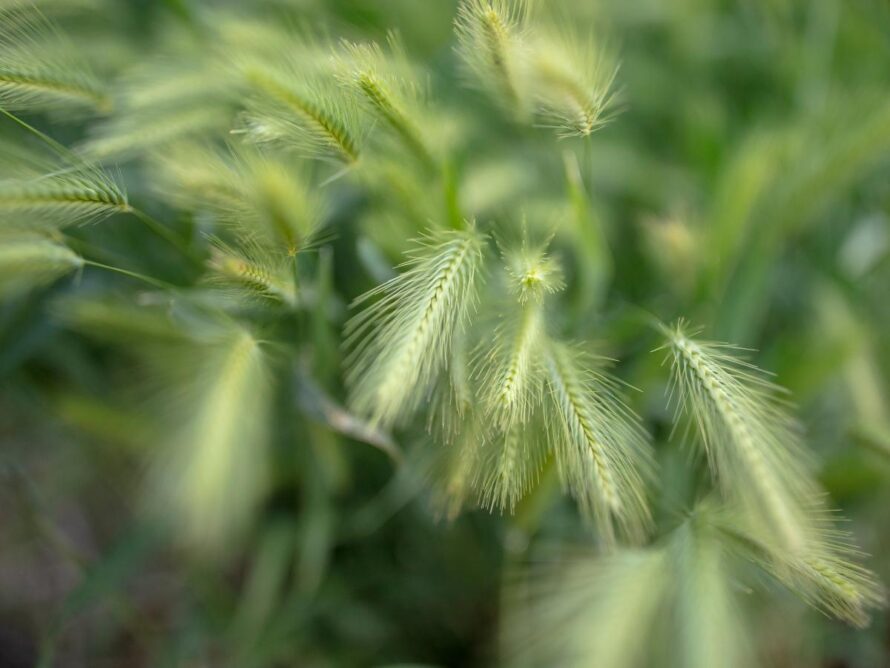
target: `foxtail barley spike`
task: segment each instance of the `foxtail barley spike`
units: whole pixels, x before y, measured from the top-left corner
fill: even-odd
[[[130,211],[126,195],[113,179],[95,167],[82,165],[31,178],[19,178],[0,181],[0,227],[22,227],[22,220],[33,220],[37,225],[46,224],[60,226],[97,221],[114,214]]]
[[[11,110],[26,109],[87,107],[102,112],[110,111],[111,99],[103,85],[81,58],[77,50],[35,7],[22,4],[9,9],[0,9],[0,104]]]
[[[515,313],[509,315],[495,330],[493,347],[480,359],[477,373],[482,391],[482,400],[488,414],[497,428],[506,431],[511,430],[515,425],[527,422],[536,403],[540,402],[543,384],[542,365],[542,344],[545,336],[544,325],[543,304],[533,302],[519,306]]]
[[[577,347],[551,340],[546,360],[547,379],[553,408],[548,409],[549,435],[563,482],[586,514],[594,518],[606,541],[614,541],[616,527],[633,542],[643,540],[651,520],[647,506],[645,480],[652,474],[652,462],[645,435],[637,418],[621,399],[615,381],[596,371],[597,360]]]
[[[246,72],[247,79],[258,91],[271,99],[290,112],[290,116],[274,107],[257,102],[252,105],[252,110],[247,116],[245,132],[258,141],[279,141],[283,143],[294,143],[322,153],[332,154],[345,163],[352,164],[358,160],[360,151],[358,140],[350,126],[356,123],[344,110],[348,108],[348,103],[330,99],[312,89],[302,92],[294,86],[289,85],[273,74],[259,69],[253,69]]]
[[[219,341],[197,351],[188,364],[198,365],[189,379],[189,400],[194,402],[178,433],[164,466],[158,468],[155,492],[157,505],[180,514],[181,518],[178,528],[186,545],[198,551],[210,554],[224,551],[248,524],[261,496],[266,477],[265,444],[269,379],[265,356],[258,341],[247,332],[234,330]]]
[[[49,283],[82,267],[83,259],[64,245],[43,237],[29,234],[15,235],[0,235],[0,296],[7,296]]]
[[[525,42],[525,24],[528,10],[527,3],[520,0],[464,0],[459,8],[455,26],[459,44],[459,52],[467,68],[475,80],[477,87],[488,93],[511,115],[520,118],[526,114],[528,103],[526,91],[526,61],[528,48]]]
[[[669,343],[672,359],[672,383],[678,394],[678,410],[689,411],[718,479],[733,494],[759,508],[793,551],[802,547],[805,518],[801,514],[801,502],[814,494],[815,489],[807,467],[807,457],[794,422],[775,401],[776,388],[757,373],[755,368],[728,354],[726,345],[692,340],[680,322],[675,329],[669,331]]]
[[[477,280],[482,258],[484,239],[471,225],[467,230],[434,233],[425,238],[409,253],[404,272],[360,298],[355,304],[378,299],[348,323],[346,344],[351,350],[347,362],[349,369],[346,379],[349,386],[351,403],[358,412],[371,416],[372,421],[387,425],[408,416],[429,392],[435,378],[447,362],[455,332],[461,328],[475,303]]]
[[[759,545],[768,569],[813,604],[856,625],[866,624],[869,610],[884,599],[874,576],[856,563],[858,556],[849,535],[836,529],[824,505],[824,494],[810,472],[807,455],[795,423],[775,396],[778,390],[756,368],[727,352],[728,345],[692,340],[682,322],[672,329],[663,326],[672,360],[672,383],[679,396],[679,410],[687,410],[698,430],[712,466],[726,493],[743,508],[749,543]]]

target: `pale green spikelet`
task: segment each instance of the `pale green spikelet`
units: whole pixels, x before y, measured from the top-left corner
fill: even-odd
[[[251,204],[256,217],[256,228],[251,232],[273,244],[281,244],[290,256],[312,247],[325,212],[323,200],[309,189],[307,175],[296,166],[257,157],[248,159],[248,168],[253,188]]]
[[[481,421],[477,419],[476,400],[477,389],[472,378],[473,369],[471,355],[468,349],[471,336],[468,327],[455,332],[446,369],[433,391],[433,400],[427,423],[427,430],[447,445],[461,439],[466,440],[467,427]]]
[[[652,461],[645,434],[638,419],[622,400],[617,383],[597,369],[604,363],[577,346],[551,340],[547,347],[545,370],[552,404],[547,409],[549,438],[555,452],[560,474],[565,485],[578,502],[583,512],[594,519],[604,539],[610,542],[614,540],[617,526],[622,534],[634,541],[641,541],[651,522],[646,499],[646,481],[652,474]]]
[[[779,538],[749,509],[742,507],[731,507],[711,518],[714,525],[733,541],[744,556],[758,564],[806,602],[825,613],[858,627],[868,626],[871,611],[886,604],[886,593],[875,575],[860,564],[863,555],[854,547],[852,535],[836,526],[836,520],[819,499],[808,509],[809,523],[806,546],[798,552],[789,551]]]
[[[502,245],[501,251],[505,269],[507,289],[519,304],[508,305],[494,333],[493,340],[481,349],[476,360],[476,374],[479,378],[480,392],[483,405],[495,428],[506,432],[516,425],[525,423],[537,405],[541,405],[543,393],[546,332],[544,297],[563,288],[561,268],[546,252],[547,242],[531,247],[524,226],[521,240],[519,245]]]
[[[176,514],[176,527],[184,544],[197,551],[211,554],[224,551],[248,524],[264,490],[267,468],[265,443],[267,427],[266,422],[270,382],[266,359],[260,343],[246,331],[233,329],[228,335],[195,348],[185,364],[191,375],[181,380],[185,408],[177,421],[169,451],[159,455],[152,500],[158,510]]]
[[[0,8],[0,105],[10,110],[27,109],[68,109],[84,107],[103,112],[110,110],[111,99],[102,83],[90,69],[77,50],[36,7],[20,4],[8,8]]]
[[[131,345],[135,343],[143,347],[181,345],[189,343],[189,337],[177,324],[171,314],[169,304],[151,305],[134,303],[131,299],[116,298],[88,297],[81,296],[62,299],[54,305],[55,315],[68,327],[102,341],[118,344]]]
[[[338,78],[351,89],[368,111],[399,141],[427,167],[436,163],[422,126],[421,113],[423,94],[422,87],[411,78],[411,69],[400,43],[391,35],[388,43],[389,51],[385,53],[377,43],[359,44],[344,42],[340,53],[337,57]]]
[[[672,384],[678,395],[678,410],[687,411],[696,425],[701,440],[718,480],[733,496],[758,509],[793,551],[804,545],[806,518],[802,506],[817,492],[808,469],[808,458],[800,437],[798,426],[776,399],[778,389],[753,367],[730,353],[731,346],[692,339],[681,321],[674,329],[666,330],[672,362]]]
[[[497,429],[508,430],[517,424],[524,424],[529,418],[536,404],[540,403],[543,393],[543,363],[542,347],[545,340],[544,308],[541,302],[529,302],[508,313],[495,329],[493,340],[489,348],[485,348],[477,361],[477,372],[483,406]]]
[[[674,329],[664,328],[673,360],[673,382],[683,409],[687,410],[696,425],[718,479],[731,498],[743,508],[744,528],[752,541],[760,545],[769,570],[807,600],[830,613],[859,626],[867,623],[869,608],[875,607],[884,599],[874,576],[855,562],[858,554],[849,535],[836,529],[825,507],[824,494],[810,472],[807,454],[794,421],[776,397],[777,389],[754,367],[728,352],[726,345],[693,340],[680,322]]]
[[[4,164],[3,171],[17,175],[0,179],[0,227],[17,229],[28,228],[56,227],[98,221],[116,213],[126,212],[130,210],[126,194],[112,177],[94,165],[75,159],[60,165],[19,152],[8,164]]]
[[[247,147],[223,152],[205,145],[187,143],[157,154],[156,160],[161,176],[158,189],[173,196],[183,208],[212,213],[238,236],[249,239],[273,252],[292,255],[310,248],[314,244],[324,212],[324,202],[308,188],[309,177],[301,166],[286,159],[265,156]]]
[[[99,159],[120,159],[140,155],[149,149],[164,148],[185,138],[193,141],[200,138],[224,137],[231,129],[237,110],[236,106],[243,93],[234,76],[221,62],[212,58],[213,52],[205,43],[177,34],[161,54],[150,60],[141,61],[121,76],[114,90],[115,110],[113,115],[92,127],[90,136],[81,149],[84,154]]]
[[[722,534],[709,524],[707,510],[699,507],[675,529],[654,544],[642,549],[620,549],[605,555],[575,551],[543,561],[526,572],[525,577],[510,587],[508,611],[504,631],[506,665],[555,665],[571,667],[630,668],[647,665],[671,665],[707,668],[717,665],[733,668],[751,667],[753,659],[745,642],[745,626],[739,612],[732,550]]]
[[[377,299],[373,304],[351,319],[347,326],[347,345],[352,349],[347,361],[347,382],[350,387],[350,402],[357,412],[371,416],[373,422],[389,424],[412,413],[430,390],[434,379],[447,362],[454,335],[464,324],[475,302],[476,284],[483,255],[484,239],[470,224],[467,230],[436,232],[422,239],[409,254],[403,273],[363,296],[355,304]]]
[[[597,48],[589,41],[584,40],[565,30],[554,33],[543,32],[534,37],[531,59],[533,71],[535,103],[538,115],[542,118],[541,125],[553,128],[559,137],[588,136],[609,121],[614,102],[613,84],[619,67],[604,48]]]
[[[332,94],[331,78],[315,72],[307,76],[298,68],[269,67],[263,64],[249,64],[242,67],[243,75],[254,94],[248,101],[248,109],[242,116],[237,131],[256,143],[273,143],[293,147],[307,155],[317,157],[330,157],[350,166],[358,160],[363,148],[364,133],[356,107],[350,99]]]
[[[147,108],[117,115],[94,127],[92,137],[80,148],[83,155],[98,159],[120,159],[139,154],[147,149],[166,146],[184,137],[212,136],[220,134],[231,124],[232,111],[211,103],[205,104],[197,102],[193,104],[184,104],[175,108]]]
[[[794,575],[789,581],[791,588],[802,595],[810,604],[837,618],[863,629],[869,625],[871,611],[886,606],[886,595],[880,583],[872,572],[854,561],[859,555],[849,551],[851,536],[842,535],[839,542],[808,557],[793,570]]]
[[[207,144],[189,142],[176,144],[168,149],[156,152],[153,157],[154,172],[157,176],[155,186],[158,191],[169,195],[172,201],[180,207],[195,210],[199,212],[210,211],[224,219],[231,217],[240,218],[244,206],[246,179],[234,165],[235,157],[233,152],[222,152]]]
[[[458,50],[464,64],[477,87],[487,94],[512,116],[522,119],[529,113],[527,21],[528,17],[528,3],[521,0],[464,0],[459,7],[455,28],[458,40]]]
[[[5,234],[0,234],[0,297],[7,297],[51,282],[80,269],[83,265],[82,258],[65,246],[49,238],[32,234]]]
[[[543,431],[538,423],[542,420],[539,415],[530,417],[526,422],[516,422],[499,432],[491,433],[480,446],[474,487],[478,490],[479,504],[486,510],[514,513],[517,504],[537,481],[546,453],[546,442],[542,437]]]
[[[563,290],[565,286],[561,264],[547,252],[550,238],[536,246],[530,243],[523,223],[523,235],[519,247],[502,248],[502,254],[508,278],[508,287],[522,305],[531,300],[539,302],[548,294],[554,294]]]
[[[643,550],[622,550],[606,557],[584,553],[552,560],[529,570],[525,579],[521,580],[508,591],[509,603],[503,629],[505,665],[585,667],[594,665],[600,668],[632,668],[646,664],[652,649],[646,641],[662,613],[671,588],[670,558],[666,549],[662,547]]]
[[[293,306],[297,303],[297,287],[295,283],[291,260],[285,255],[272,255],[256,244],[244,243],[237,249],[215,239],[209,265],[213,272],[212,281],[218,284],[242,289],[246,295],[254,295]]]

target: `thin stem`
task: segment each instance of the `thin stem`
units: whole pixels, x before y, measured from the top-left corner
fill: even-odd
[[[91,266],[124,275],[147,283],[161,289],[174,289],[175,286],[160,280],[141,274],[124,269],[86,259],[82,262],[87,266]]]
[[[129,212],[154,233],[175,247],[196,266],[203,266],[203,260],[197,256],[185,245],[184,240],[173,233],[165,226],[153,217],[141,210],[130,206]]]
[[[450,225],[453,229],[460,230],[465,228],[466,224],[461,212],[459,200],[457,171],[452,161],[448,160],[443,164],[442,175],[442,180],[447,218]]]
[[[51,137],[26,122],[16,115],[10,112],[4,108],[0,106],[0,114],[2,114],[32,134],[40,139],[60,154],[67,157],[71,155],[71,151],[66,147]]]

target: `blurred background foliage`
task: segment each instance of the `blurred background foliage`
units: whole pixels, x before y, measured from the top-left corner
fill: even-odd
[[[178,250],[126,211],[66,231],[76,252],[171,285],[189,298],[163,297],[150,286],[87,266],[60,281],[5,296],[0,307],[0,664],[7,666],[232,666],[499,665],[498,630],[505,613],[501,587],[519,565],[555,544],[590,544],[590,534],[550,474],[510,517],[476,510],[445,521],[426,473],[431,445],[422,424],[389,435],[372,429],[342,409],[341,332],[352,299],[392,275],[408,240],[455,214],[556,232],[552,250],[568,265],[568,299],[557,317],[569,337],[599,341],[623,380],[640,389],[630,397],[653,437],[660,466],[656,524],[668,530],[698,496],[703,483],[665,404],[666,371],[638,308],[668,320],[685,316],[715,338],[755,349],[755,361],[792,392],[833,505],[842,508],[871,568],[890,582],[890,387],[890,6],[883,0],[649,0],[546,3],[578,29],[605,37],[619,57],[620,114],[590,138],[557,140],[547,130],[516,128],[464,80],[454,50],[455,3],[445,0],[156,0],[44,0],[39,3],[106,87],[109,105],[90,111],[24,109],[20,117],[61,143],[102,161],[124,187],[131,206],[165,228]],[[243,121],[249,95],[218,65],[233,52],[287,49],[291,35],[381,40],[397,30],[409,59],[427,71],[430,105],[421,113],[434,145],[449,147],[452,183],[432,188],[423,169],[384,147],[346,179],[326,162],[298,160],[286,172],[310,183],[305,193],[285,185],[291,211],[308,211],[323,230],[298,266],[304,288],[291,317],[271,317],[259,305],[245,307],[276,363],[249,357],[256,341],[201,301],[206,265],[225,266],[208,238],[221,215],[205,202],[180,197],[201,168],[176,157],[182,146],[222,144]],[[890,664],[890,626],[883,612],[863,631],[828,619],[786,594],[743,589],[758,664],[769,666],[874,666]],[[211,474],[178,457],[192,436],[167,429],[183,411],[223,441],[260,442],[268,430],[268,451],[239,452],[236,482],[222,498],[194,493]],[[212,541],[225,534],[226,550],[200,557],[171,536],[170,525],[185,525]],[[269,393],[205,392],[218,378],[251,386],[270,376]],[[2,142],[40,147],[40,141],[9,119],[1,120]],[[229,167],[256,176],[256,165],[223,152]],[[175,499],[184,489],[199,509],[183,515]]]

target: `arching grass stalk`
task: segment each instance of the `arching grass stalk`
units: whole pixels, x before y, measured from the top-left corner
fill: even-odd
[[[160,289],[175,289],[173,285],[151,277],[135,272],[121,268],[90,260],[82,260],[83,266],[90,266],[122,275],[141,281]]]

